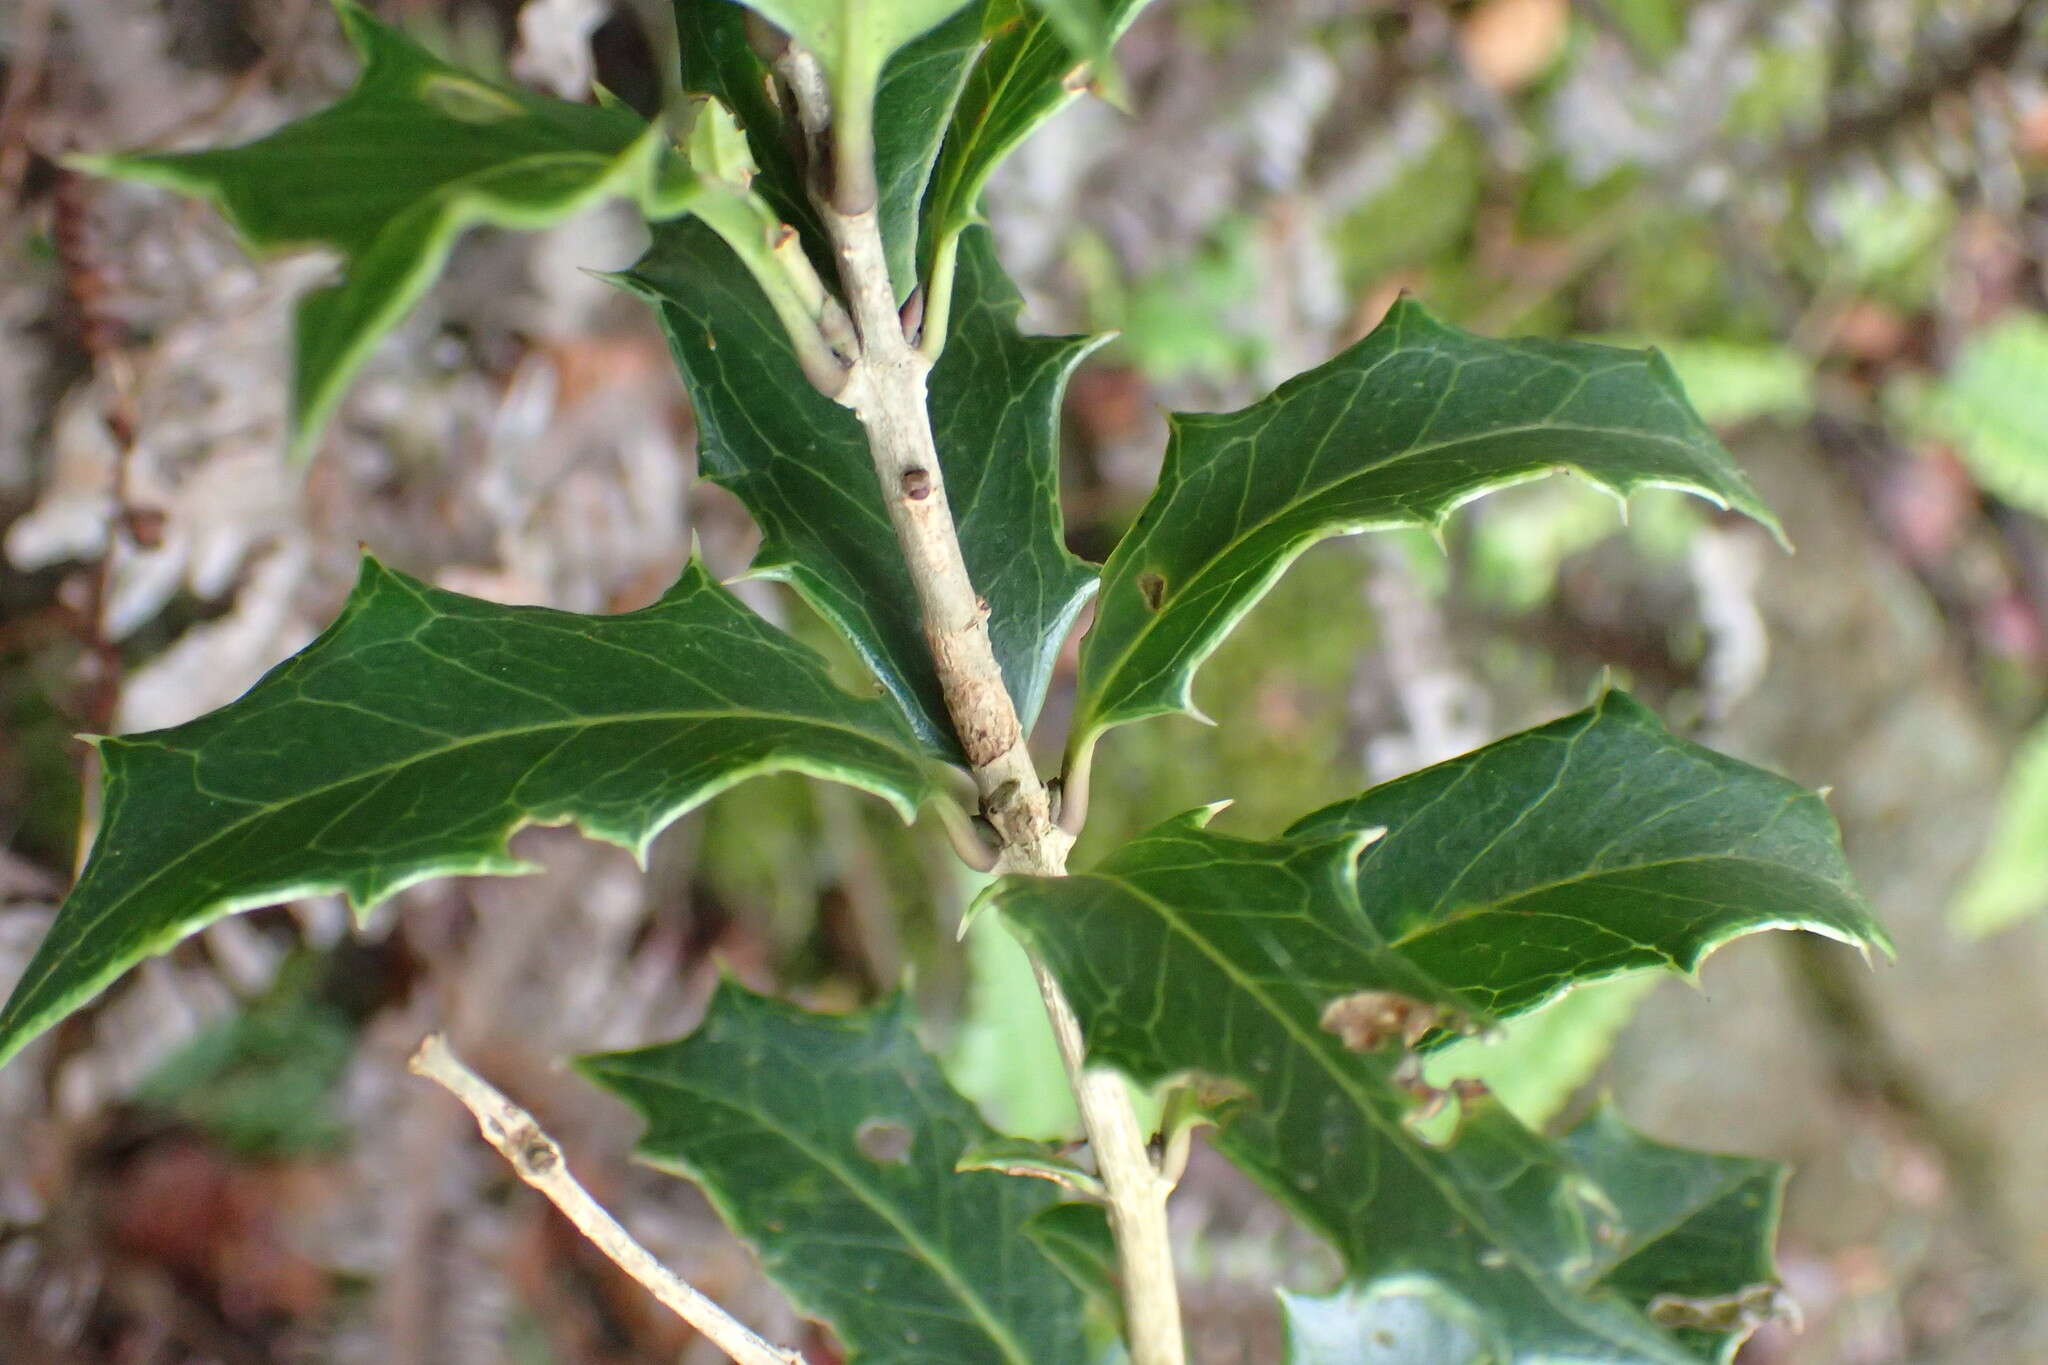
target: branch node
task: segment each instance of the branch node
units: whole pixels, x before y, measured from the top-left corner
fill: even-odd
[[[1020,792],[1020,783],[1014,778],[1003,782],[983,798],[983,811],[1000,828],[1000,817],[1015,805]]]
[[[837,400],[854,411],[866,432],[883,498],[909,571],[947,711],[982,798],[982,812],[999,837],[995,871],[1063,876],[1074,835],[1054,823],[1046,789],[1026,745],[1024,728],[991,643],[989,602],[976,594],[945,499],[925,380],[944,341],[957,252],[953,234],[938,242],[926,297],[899,304],[875,207],[871,87],[854,80],[833,93],[804,69],[816,63],[794,48],[781,65],[807,134],[830,128],[833,157],[813,159],[812,198],[834,244],[844,299],[860,344],[854,378]],[[1165,1207],[1170,1187],[1152,1160],[1122,1076],[1090,1070],[1077,1019],[1042,960],[1031,962],[1112,1208],[1132,1365],[1185,1365],[1186,1356]],[[1077,799],[1070,784],[1065,814],[1074,829],[1085,806],[1085,779]],[[815,170],[821,160],[837,169],[830,179]],[[829,92],[850,107],[831,109]],[[917,473],[930,485],[917,497]],[[979,861],[979,836],[968,852]]]

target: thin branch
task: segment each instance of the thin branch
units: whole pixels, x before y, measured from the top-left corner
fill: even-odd
[[[559,1147],[527,1113],[465,1065],[437,1034],[428,1036],[411,1059],[409,1069],[443,1086],[472,1112],[484,1137],[502,1154],[523,1181],[542,1193],[607,1257],[739,1365],[807,1365],[800,1354],[771,1345],[659,1262],[579,1184],[570,1172]]]
[[[847,124],[834,128],[812,60],[793,46],[777,64],[799,106],[800,125],[813,137],[837,132],[834,185],[813,184],[812,196],[831,235],[861,350],[837,399],[855,413],[865,429],[885,504],[912,578],[943,696],[981,797],[983,814],[1001,840],[994,870],[1062,876],[1075,835],[1055,821],[1052,798],[1028,750],[1024,730],[996,660],[988,630],[989,608],[970,581],[946,493],[926,401],[932,354],[907,338],[894,294],[876,210],[846,193]],[[1156,1168],[1122,1076],[1088,1067],[1079,1023],[1052,974],[1033,956],[1033,969],[1104,1185],[1118,1246],[1132,1365],[1184,1365],[1185,1349],[1165,1207],[1172,1185]],[[871,183],[873,146],[863,137],[858,147]],[[945,317],[935,286],[928,308]]]

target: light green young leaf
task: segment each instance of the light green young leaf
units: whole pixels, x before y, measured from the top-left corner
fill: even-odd
[[[610,618],[498,605],[435,589],[369,561],[336,623],[229,707],[173,729],[100,741],[106,775],[103,825],[84,873],[0,1013],[0,1063],[132,966],[227,914],[307,895],[341,892],[361,911],[429,876],[530,871],[507,850],[508,836],[524,825],[573,823],[589,835],[641,852],[682,813],[752,774],[790,770],[852,784],[885,798],[908,820],[929,792],[927,767],[888,703],[851,697],[832,684],[824,661],[749,612],[694,563],[656,605]]]
[[[904,46],[885,64],[875,96],[874,140],[881,230],[899,302],[915,288],[920,205],[960,90],[983,45],[978,7],[970,6]],[[769,69],[747,39],[745,12],[732,0],[675,0],[686,91],[713,96],[739,115],[762,171],[754,185],[782,220],[798,228],[824,278],[834,278],[830,245],[793,152],[791,132],[768,90]]]
[[[2015,753],[1989,839],[1950,911],[1951,921],[1961,933],[1974,937],[1996,933],[2048,908],[2048,723],[2036,727],[2022,742]]]
[[[890,55],[958,11],[968,0],[738,0],[760,14],[816,56],[830,74],[843,79],[858,71],[870,73],[868,89]]]
[[[927,310],[928,325],[945,330],[951,262],[962,231],[978,220],[980,198],[991,173],[1026,137],[1085,89],[1089,55],[1064,39],[1049,14],[1025,11],[1020,0],[977,0],[987,45],[958,99],[925,205],[921,238],[933,294]],[[1101,9],[1105,48],[1123,33],[1150,0],[1082,0]]]
[[[722,243],[696,222],[660,228],[651,252],[621,281],[655,303],[696,408],[702,461],[711,477],[737,494],[763,529],[763,543],[752,572],[787,581],[849,640],[932,748],[957,759],[958,749],[933,667],[916,597],[882,502],[864,434],[853,414],[805,384],[785,334]],[[1021,301],[996,262],[988,233],[976,232],[963,250],[956,335],[931,374],[929,406],[946,485],[972,581],[991,606],[990,632],[1004,678],[1027,727],[1041,706],[1060,644],[1093,587],[1093,572],[1064,548],[1057,494],[1058,412],[1067,377],[1094,343],[1088,339],[1025,337],[1014,324]]]
[[[336,0],[344,29],[363,61],[362,75],[340,103],[248,145],[229,149],[77,158],[77,165],[99,173],[154,183],[214,200],[251,247],[262,250],[323,245],[344,256],[343,280],[308,296],[298,308],[290,443],[295,454],[308,453],[353,374],[375,345],[428,289],[462,230],[481,224],[530,229],[549,225],[609,197],[631,197],[653,218],[686,212],[703,191],[655,128],[620,106],[573,104],[491,84],[440,61],[348,0]]]
[[[1690,973],[1722,943],[1759,929],[1794,927],[1890,952],[1889,938],[1870,915],[1846,865],[1834,820],[1821,797],[1775,775],[1670,735],[1653,713],[1620,691],[1609,691],[1591,708],[1386,784],[1302,818],[1288,836],[1321,839],[1383,827],[1389,832],[1360,856],[1367,911],[1378,930],[1431,977],[1502,1014],[1524,1012],[1581,983],[1646,967]]]
[[[1644,486],[1680,487],[1744,512],[1775,530],[1776,524],[1729,457],[1690,409],[1660,356],[1581,343],[1487,340],[1450,328],[1405,299],[1363,341],[1244,410],[1225,414],[1176,414],[1159,486],[1107,563],[1095,623],[1083,645],[1072,753],[1085,756],[1104,728],[1154,715],[1194,711],[1193,672],[1293,559],[1314,542],[1331,535],[1406,525],[1439,526],[1458,505],[1492,489],[1568,468],[1621,496]]]
[[[1887,395],[1891,405],[1922,430],[1949,443],[1983,486],[2017,507],[2048,517],[2048,391],[2039,380],[2048,367],[2048,320],[2029,312],[2016,312],[1968,340],[1950,373],[1931,383],[1898,386]]]
[[[775,100],[770,69],[749,40],[747,13],[738,0],[674,0],[683,92],[710,97],[732,111],[745,133],[759,169],[754,187],[782,221],[798,228],[825,278],[833,278],[830,242],[813,206],[797,156],[793,134]]]
[[[1057,1191],[1046,1182],[955,1168],[962,1154],[997,1137],[967,1101],[949,1088],[918,1040],[903,996],[856,1016],[811,1015],[724,982],[695,1033],[672,1044],[583,1059],[580,1070],[636,1108],[649,1125],[638,1154],[701,1185],[727,1223],[756,1249],[766,1270],[802,1312],[830,1325],[852,1361],[875,1365],[1093,1365],[1099,1358],[1090,1342],[1081,1291],[1025,1234],[1033,1218],[1057,1203]]]
[[[873,156],[883,131],[876,98],[885,66],[897,52],[959,11],[969,0],[739,0],[775,24],[818,59],[829,85],[836,182],[831,193],[851,211],[874,206],[880,183],[863,183],[877,168]],[[943,91],[931,112],[934,125],[950,106],[951,91]],[[845,203],[844,197],[857,176],[862,183],[854,203]]]

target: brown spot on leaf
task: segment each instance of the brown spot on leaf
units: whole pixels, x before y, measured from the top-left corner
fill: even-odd
[[[912,1130],[900,1121],[887,1118],[869,1118],[861,1123],[855,1132],[854,1141],[857,1148],[867,1159],[883,1164],[901,1164],[907,1161],[913,1142]]]
[[[1392,991],[1367,990],[1336,998],[1326,1006],[1320,1018],[1321,1028],[1337,1035],[1348,1049],[1360,1052],[1373,1052],[1386,1042],[1397,1038],[1410,1048],[1443,1019],[1443,1012],[1436,1005]]]
[[[1667,1328],[1747,1334],[1768,1321],[1796,1325],[1800,1317],[1797,1304],[1782,1292],[1780,1285],[1759,1282],[1727,1295],[1708,1297],[1691,1297],[1673,1294],[1659,1295],[1650,1302],[1647,1311],[1652,1320]]]
[[[1167,585],[1165,579],[1157,573],[1148,571],[1139,575],[1137,585],[1149,609],[1157,612],[1163,604]]]

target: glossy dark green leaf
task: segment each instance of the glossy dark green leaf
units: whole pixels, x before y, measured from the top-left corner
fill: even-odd
[[[982,44],[979,8],[970,6],[903,47],[885,66],[875,98],[875,152],[882,234],[900,301],[916,284],[919,209],[956,101]],[[813,207],[792,149],[791,132],[767,89],[769,70],[747,39],[745,14],[736,0],[675,0],[685,91],[715,96],[740,117],[761,172],[754,185],[781,218],[799,229],[823,278],[836,279],[829,242]]]
[[[342,25],[364,62],[358,82],[338,104],[243,147],[180,153],[79,158],[79,164],[96,172],[155,183],[214,200],[252,247],[263,250],[323,245],[340,252],[345,261],[342,281],[309,295],[299,307],[291,411],[293,449],[306,452],[366,355],[429,287],[461,231],[478,223],[529,229],[548,225],[611,196],[632,197],[653,217],[685,212],[699,191],[696,181],[668,149],[658,129],[619,106],[574,104],[492,84],[440,61],[348,0],[339,0]]]
[[[1603,1105],[1559,1143],[1602,1188],[1628,1225],[1661,1230],[1633,1244],[1604,1248],[1595,1273],[1600,1286],[1620,1293],[1655,1317],[1680,1322],[1689,1311],[1710,1313],[1736,1307],[1745,1297],[1767,1308],[1775,1303],[1775,1239],[1787,1169],[1780,1164],[1754,1158],[1708,1154],[1655,1143],[1632,1130],[1611,1106]],[[1679,1327],[1678,1334],[1704,1356],[1718,1361],[1732,1358],[1746,1331],[1708,1331]]]
[[[133,965],[228,913],[338,891],[361,909],[429,876],[527,871],[506,844],[522,825],[572,823],[591,835],[640,852],[681,813],[750,775],[794,770],[859,786],[886,798],[908,820],[927,793],[928,775],[911,736],[885,701],[852,698],[833,685],[823,661],[746,610],[695,563],[656,605],[610,618],[498,605],[431,588],[370,561],[334,625],[230,706],[177,728],[104,740],[105,815],[90,863],[0,1014],[0,1062]]]
[[[583,1072],[630,1103],[649,1123],[638,1154],[697,1182],[802,1312],[830,1325],[854,1362],[882,1365],[1080,1365],[1098,1359],[1088,1340],[1082,1294],[1024,1233],[1032,1218],[1055,1204],[1058,1191],[1043,1181],[954,1168],[964,1150],[995,1137],[968,1101],[949,1088],[916,1037],[904,997],[852,1017],[813,1015],[756,995],[728,981],[722,984],[697,1032],[672,1044],[584,1059]]]
[[[968,78],[984,48],[978,6],[970,6],[903,49],[886,66],[876,96],[874,140],[881,230],[898,301],[907,297],[918,281],[921,209],[948,129]]]
[[[700,224],[685,222],[660,228],[651,251],[624,281],[656,304],[699,417],[700,457],[710,476],[737,494],[762,527],[763,542],[753,572],[788,581],[846,636],[933,748],[953,758],[959,753],[933,670],[914,593],[880,495],[863,432],[851,413],[805,384],[787,339],[761,296],[721,242]],[[1064,549],[1056,484],[1059,405],[1068,374],[1092,344],[1083,339],[1025,337],[1015,329],[1018,297],[996,263],[988,234],[976,231],[963,246],[955,337],[931,374],[929,404],[947,489],[972,581],[991,606],[991,636],[1006,682],[1027,725],[1042,702],[1059,645],[1094,584],[1091,570]]]
[[[1614,1291],[1655,1319],[1718,1317],[1730,1324],[1723,1330],[1677,1327],[1673,1335],[1705,1361],[1729,1362],[1753,1328],[1781,1302],[1772,1252],[1786,1170],[1775,1162],[1686,1151],[1651,1142],[1628,1128],[1611,1108],[1603,1106],[1557,1145],[1596,1184],[1626,1225],[1646,1230],[1634,1244],[1598,1248],[1587,1277],[1595,1292]],[[1288,1365],[1498,1365],[1515,1359],[1501,1331],[1483,1313],[1426,1275],[1397,1273],[1320,1298],[1282,1294],[1289,1335]]]
[[[1027,11],[1018,0],[982,0],[978,7],[988,44],[959,98],[926,204],[922,238],[928,259],[951,251],[961,232],[977,219],[982,191],[995,168],[1033,131],[1086,88],[1088,54],[1065,39],[1053,18],[1042,11]],[[1096,30],[1104,35],[1104,48],[1120,36],[1150,0],[1084,0],[1102,16]]]
[[[1557,1146],[1600,1186],[1602,1197],[1621,1213],[1621,1224],[1646,1230],[1633,1244],[1599,1247],[1587,1276],[1595,1292],[1616,1292],[1656,1320],[1722,1319],[1721,1330],[1674,1326],[1674,1336],[1701,1359],[1726,1364],[1755,1327],[1782,1304],[1772,1252],[1786,1170],[1774,1162],[1682,1150],[1654,1143],[1631,1130],[1610,1107],[1602,1106]],[[1515,1359],[1501,1332],[1483,1313],[1426,1275],[1397,1273],[1320,1298],[1282,1294],[1289,1339],[1288,1365],[1498,1365]]]
[[[1557,470],[1570,469],[1620,495],[1650,484],[1688,489],[1776,526],[1728,455],[1689,408],[1670,369],[1657,354],[1566,341],[1490,341],[1441,324],[1418,305],[1403,300],[1374,332],[1346,351],[1237,413],[1175,415],[1159,486],[1106,566],[1096,621],[1083,645],[1074,744],[1083,753],[1104,728],[1153,715],[1193,710],[1193,672],[1293,559],[1315,541],[1335,534],[1402,525],[1438,526],[1458,506],[1483,492]]]
[[[1061,879],[1005,877],[987,895],[1054,971],[1079,1015],[1092,1058],[1149,1083],[1194,1073],[1242,1090],[1244,1098],[1221,1112],[1217,1146],[1337,1246],[1354,1280],[1348,1318],[1320,1319],[1317,1341],[1354,1319],[1369,1325],[1355,1359],[1413,1362],[1460,1358],[1527,1365],[1558,1360],[1694,1362],[1701,1352],[1652,1321],[1645,1305],[1658,1294],[1686,1294],[1703,1263],[1721,1284],[1753,1273],[1752,1243],[1731,1244],[1717,1257],[1707,1236],[1669,1244],[1675,1211],[1638,1177],[1654,1163],[1637,1150],[1603,1161],[1597,1134],[1576,1149],[1545,1142],[1484,1095],[1460,1100],[1456,1129],[1441,1143],[1421,1133],[1399,1050],[1341,1037],[1338,1002],[1395,1001],[1425,1006],[1440,1023],[1498,1000],[1504,1012],[1534,1004],[1540,993],[1466,991],[1490,978],[1443,980],[1377,920],[1382,884],[1400,886],[1394,862],[1373,862],[1372,832],[1343,822],[1264,843],[1214,834],[1199,811],[1127,844],[1095,870]],[[1541,799],[1545,774],[1530,771],[1520,799],[1459,804],[1481,866],[1490,844],[1517,837]],[[1833,884],[1815,879],[1813,906],[1761,905],[1743,928],[1813,926],[1868,942],[1867,918],[1843,916]],[[1565,981],[1617,970],[1604,945],[1529,937],[1507,943]],[[1599,862],[1607,837],[1583,825],[1557,821],[1558,850],[1534,842],[1520,853],[1531,865]],[[1424,838],[1396,849],[1449,882],[1459,875]],[[1667,933],[1668,906],[1655,900],[1640,907],[1644,940]],[[1751,794],[1782,812],[1787,791],[1756,773]],[[1364,1345],[1388,1335],[1427,1353],[1371,1356]],[[1711,1181],[1699,1181],[1701,1228],[1724,1206]],[[1726,770],[1695,784],[1706,801],[1729,785]],[[1631,923],[1619,910],[1608,916],[1615,936],[1627,938]],[[1644,1270],[1621,1292],[1620,1266]],[[1302,1350],[1300,1360],[1352,1359]],[[1627,768],[1607,768],[1610,782],[1625,783]],[[1672,1284],[1640,1297],[1666,1271]],[[1737,931],[1716,921],[1716,940]],[[1811,852],[1793,843],[1795,865]]]
[[[1796,927],[1889,952],[1889,939],[1867,911],[1843,857],[1836,825],[1821,796],[1772,774],[1671,735],[1649,710],[1619,691],[1608,691],[1594,707],[1394,781],[1303,818],[1288,833],[1313,839],[1383,827],[1388,832],[1360,858],[1366,908],[1377,929],[1430,976],[1496,1013],[1520,1013],[1579,983],[1638,968],[1665,967],[1690,974],[1722,942],[1762,928]]]

